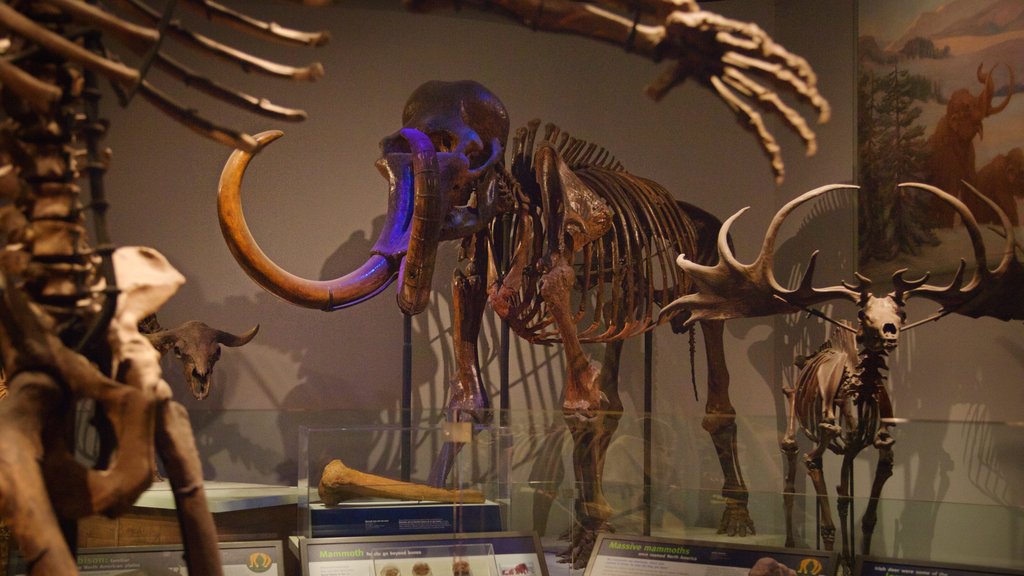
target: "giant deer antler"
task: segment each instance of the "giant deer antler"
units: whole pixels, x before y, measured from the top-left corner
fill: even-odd
[[[925,285],[928,275],[916,281],[908,281],[903,278],[905,270],[896,271],[892,279],[896,295],[904,299],[914,296],[927,298],[942,305],[940,311],[934,316],[904,328],[908,328],[954,312],[976,318],[988,316],[1004,320],[1024,319],[1024,303],[1021,298],[1024,293],[1024,268],[1016,257],[1015,248],[1016,243],[1012,224],[1007,215],[997,204],[965,181],[965,186],[991,208],[998,215],[1003,231],[1003,252],[999,262],[994,268],[989,268],[986,250],[977,220],[965,204],[954,196],[936,187],[921,183],[903,183],[900,188],[917,188],[933,194],[950,205],[960,216],[971,241],[974,258],[974,272],[970,280],[964,282],[966,262],[962,259],[953,278],[947,286]]]
[[[724,222],[718,238],[719,262],[711,267],[690,261],[684,253],[676,262],[691,278],[697,290],[674,301],[662,309],[660,318],[687,312],[686,326],[700,320],[764,316],[802,310],[830,320],[807,307],[840,297],[859,304],[867,293],[871,280],[857,274],[857,286],[845,284],[816,289],[811,285],[817,252],[812,253],[805,273],[795,290],[787,290],[776,281],[772,269],[776,236],[785,218],[799,205],[833,190],[858,188],[844,185],[827,185],[805,193],[784,205],[769,224],[761,250],[755,261],[749,265],[738,262],[729,245],[728,232],[732,224],[746,209],[741,210]],[[961,217],[971,241],[975,264],[974,275],[964,283],[966,264],[962,259],[952,280],[945,287],[927,284],[929,273],[916,280],[906,280],[906,269],[896,271],[892,278],[894,289],[890,296],[901,305],[910,297],[918,295],[941,304],[940,312],[926,319],[901,328],[905,330],[954,312],[972,317],[989,316],[1005,320],[1024,319],[1024,268],[1016,256],[1013,228],[1006,213],[996,204],[972,187],[968,187],[996,212],[1004,229],[1003,254],[995,268],[989,268],[984,244],[977,221],[965,204],[947,192],[928,184],[904,183],[902,188],[917,188],[933,194],[951,206]]]
[[[676,262],[693,281],[696,291],[672,302],[661,310],[660,318],[686,311],[689,315],[684,324],[688,326],[700,320],[722,320],[734,318],[763,316],[796,311],[815,304],[838,298],[859,302],[868,280],[858,275],[859,286],[840,285],[824,288],[813,288],[812,283],[817,251],[811,255],[804,275],[796,289],[788,290],[779,284],[773,272],[776,237],[785,218],[799,206],[832,190],[843,189],[856,190],[856,186],[840,185],[827,185],[810,191],[792,200],[782,207],[770,222],[759,254],[752,264],[740,263],[733,253],[728,236],[731,225],[747,208],[742,209],[723,223],[718,238],[719,261],[713,266],[705,266],[689,260],[686,255],[680,255]]]

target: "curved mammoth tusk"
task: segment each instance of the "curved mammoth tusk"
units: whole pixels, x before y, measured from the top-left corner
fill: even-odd
[[[407,254],[400,271],[401,276],[397,298],[398,305],[406,315],[415,315],[422,311],[428,303],[443,215],[446,208],[445,199],[441,196],[440,171],[436,152],[430,138],[415,128],[403,128],[399,133],[408,142],[412,152],[414,183],[414,203]]]
[[[985,108],[985,116],[990,116],[1003,111],[1008,105],[1013,94],[1014,85],[1015,79],[1013,70],[1011,66],[1007,65],[1007,69],[1009,74],[1008,89],[1006,96],[1000,104],[996,106],[992,107],[992,100],[995,94],[994,82],[992,76],[995,70],[995,65],[987,74],[983,72],[983,63],[979,63],[976,73],[979,81],[984,84],[985,87],[980,98],[984,104]]]
[[[268,291],[290,303],[310,308],[329,310],[345,307],[375,296],[395,279],[397,272],[395,263],[382,255],[374,254],[358,269],[335,280],[320,281],[305,279],[287,272],[271,260],[260,248],[248,228],[241,205],[241,183],[246,169],[253,157],[267,145],[282,136],[283,132],[274,130],[255,135],[257,146],[253,152],[234,150],[226,163],[219,182],[218,214],[222,232],[229,249],[236,260],[251,279]]]
[[[250,342],[255,337],[259,330],[260,327],[258,323],[254,327],[242,334],[236,335],[222,330],[218,330],[216,340],[219,343],[229,347],[240,347]]]

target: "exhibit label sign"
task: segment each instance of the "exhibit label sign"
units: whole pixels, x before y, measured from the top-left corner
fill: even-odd
[[[1024,576],[1024,571],[1005,568],[996,568],[939,563],[923,561],[884,559],[873,557],[860,557],[857,562],[855,573],[860,576]]]
[[[77,556],[77,562],[80,573],[92,576],[119,576],[127,574],[187,574],[182,546],[128,546],[130,547],[90,548],[79,549]],[[281,541],[225,542],[219,544],[224,576],[284,576]],[[9,576],[24,576],[28,573],[24,562],[13,557],[8,572]]]
[[[460,535],[434,535],[411,538],[397,536],[322,538],[304,539],[300,545],[304,576],[398,576],[402,575],[461,576],[548,576],[539,541],[534,534],[501,532],[495,533]]]
[[[752,566],[761,558],[770,557],[792,569],[800,576],[832,576],[836,567],[836,554],[825,551],[762,547],[719,542],[708,542],[607,534],[600,534],[584,576],[682,576],[747,576]]]

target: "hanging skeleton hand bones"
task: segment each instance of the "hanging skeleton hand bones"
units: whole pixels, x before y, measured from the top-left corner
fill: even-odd
[[[785,177],[780,145],[766,126],[762,113],[775,114],[804,141],[808,157],[816,152],[816,136],[803,116],[763,82],[785,85],[796,97],[816,109],[819,123],[828,122],[831,107],[818,91],[816,75],[805,59],[785,49],[756,24],[735,20],[701,9],[694,0],[402,0],[409,9],[419,12],[454,5],[458,8],[471,6],[509,16],[536,30],[574,34],[612,44],[655,61],[669,61],[667,69],[647,86],[646,93],[657,101],[689,78],[714,91],[733,111],[740,125],[755,133],[779,183]],[[292,0],[308,5],[324,6],[337,0]]]

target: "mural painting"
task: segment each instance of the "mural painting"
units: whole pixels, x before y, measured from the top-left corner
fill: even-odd
[[[1024,82],[1024,0],[917,0],[910,2],[863,0],[859,3],[858,90],[858,183],[860,187],[858,225],[859,270],[872,278],[905,266],[918,273],[952,271],[950,263],[971,253],[961,220],[952,210],[918,191],[896,188],[897,182],[923,182],[949,191],[967,204],[983,226],[986,243],[997,245],[1001,231],[996,215],[967,188],[974,187],[996,202],[1019,229],[1024,191]]]

